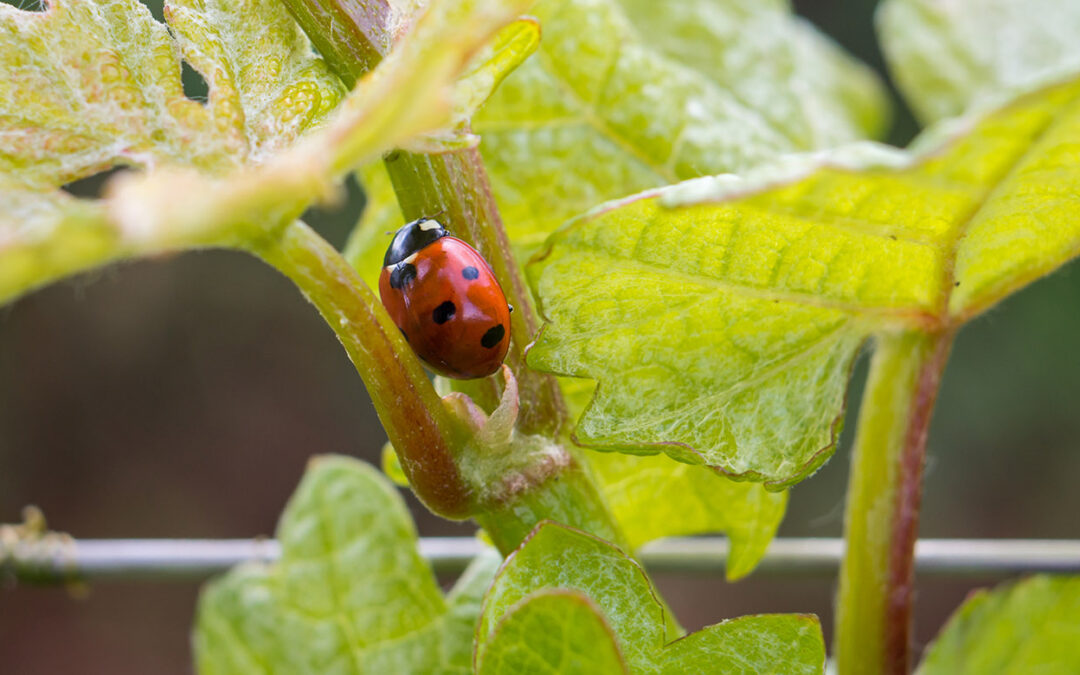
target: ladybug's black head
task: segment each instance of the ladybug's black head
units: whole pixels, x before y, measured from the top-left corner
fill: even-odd
[[[436,220],[427,218],[421,218],[404,225],[397,231],[386,252],[384,259],[384,267],[393,265],[407,258],[438,239],[449,235],[448,231]]]

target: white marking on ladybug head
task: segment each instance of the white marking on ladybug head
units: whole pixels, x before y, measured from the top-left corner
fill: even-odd
[[[427,231],[440,228],[443,226],[436,220],[432,219],[422,221],[417,226],[423,231]]]
[[[414,252],[414,253],[403,259],[397,262],[390,265],[384,267],[385,270],[392,273],[399,265],[406,264],[410,264],[414,263],[418,255],[418,252]]]

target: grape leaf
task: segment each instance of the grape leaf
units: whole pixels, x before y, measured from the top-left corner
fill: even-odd
[[[268,0],[232,4],[216,0],[174,0],[164,6],[169,28],[157,22],[138,0],[68,0],[48,2],[44,12],[26,11],[0,4],[0,103],[0,172],[15,176],[23,184],[44,190],[119,164],[148,167],[163,163],[182,163],[219,171],[289,144],[305,130],[323,119],[345,92],[280,3]],[[210,95],[204,105],[184,97],[180,79],[182,59],[187,61],[208,80]]]
[[[953,0],[947,3],[934,0],[884,0],[878,11],[879,36],[887,61],[907,101],[923,121],[930,122],[962,114],[973,108],[993,107],[1018,95],[1080,73],[1080,3],[1051,0]]]
[[[198,669],[203,675],[293,673],[471,673],[471,639],[483,596],[499,563],[497,554],[479,557],[445,599],[432,572],[418,552],[415,529],[406,508],[393,487],[370,466],[344,457],[315,458],[282,516],[278,531],[283,556],[276,565],[243,564],[205,587],[198,606],[194,639]]]
[[[0,302],[66,274],[124,257],[205,246],[245,246],[292,222],[309,203],[332,194],[344,173],[394,147],[449,137],[441,131],[484,86],[493,86],[483,66],[473,67],[472,59],[490,37],[521,11],[529,0],[434,1],[401,39],[392,53],[328,115],[342,91],[280,3],[266,0],[245,3],[171,2],[165,6],[170,28],[161,25],[135,0],[70,0],[48,4],[45,12],[30,12],[0,5],[0,63],[14,74],[0,85],[0,164],[0,191],[18,206],[0,213]],[[77,206],[55,189],[58,185],[116,164],[128,164],[151,171],[110,181],[104,199]],[[206,107],[183,96],[180,80],[181,56],[203,72],[210,86]],[[510,35],[514,44],[530,32],[520,29]],[[32,226],[22,219],[32,211]]]
[[[730,540],[730,551],[726,563],[726,575],[729,580],[736,580],[750,573],[763,556],[783,517],[787,502],[787,492],[770,492],[757,483],[731,481],[710,468],[677,462],[663,455],[649,456],[633,456],[616,453],[591,453],[588,459],[610,509],[619,522],[629,544],[634,548],[658,538],[724,532]],[[593,396],[595,383],[584,379],[559,378],[572,416],[579,417]]]
[[[540,19],[544,35],[539,51],[507,79],[474,120],[474,129],[484,138],[481,149],[510,238],[519,252],[528,254],[559,224],[603,201],[696,176],[744,169],[782,152],[826,147],[875,133],[882,127],[884,105],[880,89],[869,70],[855,63],[801,20],[793,19],[786,2],[751,0],[695,0],[661,4],[650,0],[540,0],[532,11]]]
[[[943,135],[932,129],[913,154],[869,145],[796,158],[737,177],[705,178],[602,206],[554,235],[529,273],[548,322],[528,357],[532,367],[598,380],[596,396],[578,424],[576,439],[589,446],[647,454],[663,451],[682,461],[708,464],[733,475],[781,487],[806,477],[831,454],[840,422],[848,373],[859,346],[875,331],[903,329],[932,330],[958,325],[1013,291],[1071,259],[1080,248],[1080,224],[1075,205],[1080,169],[1075,157],[1080,131],[1080,84],[1072,82],[1038,91],[988,116],[940,146],[929,143]]]
[[[788,493],[767,491],[759,484],[732,481],[708,468],[677,462],[664,455],[637,457],[615,453],[595,453],[588,459],[598,477],[607,503],[622,527],[632,547],[663,537],[723,532],[728,536],[731,546],[726,565],[728,580],[736,580],[750,573],[760,560],[777,531],[785,511]]]
[[[816,617],[800,615],[758,615],[725,621],[684,637],[668,634],[663,610],[646,575],[637,564],[612,545],[572,528],[548,522],[540,525],[505,562],[486,597],[477,631],[476,662],[483,673],[494,650],[496,654],[520,643],[513,633],[504,633],[518,621],[532,623],[534,636],[529,646],[535,662],[552,663],[576,654],[576,642],[567,637],[579,630],[593,634],[603,655],[621,654],[630,673],[712,672],[737,673],[779,672],[817,674],[822,671],[825,656],[823,640]],[[569,602],[550,599],[585,596],[591,603],[571,606]],[[605,659],[607,672],[619,672],[610,657]],[[576,594],[552,594],[558,589]]]
[[[1080,671],[1080,578],[1039,576],[989,591],[981,591],[970,597],[949,621],[941,633],[928,649],[916,675],[987,675],[1033,673],[1044,675],[1067,675]]]
[[[556,589],[536,592],[509,610],[501,620],[484,652],[484,658],[478,671],[481,675],[505,673],[558,673],[562,675],[604,675],[629,673],[616,644],[614,636],[599,610],[584,594]]]

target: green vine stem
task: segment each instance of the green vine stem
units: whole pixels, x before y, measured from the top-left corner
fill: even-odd
[[[387,28],[392,12],[389,0],[283,0],[286,7],[305,31],[312,43],[348,89],[352,89],[360,78],[386,55],[392,44],[392,37]],[[309,30],[308,27],[319,27],[319,30]]]
[[[453,450],[465,442],[467,429],[451,415],[429,382],[423,368],[375,296],[355,271],[333,247],[303,223],[294,222],[276,238],[252,246],[251,251],[289,277],[315,306],[335,332],[364,381],[378,415],[399,455],[402,468],[418,496],[432,511],[449,518],[464,518],[473,514],[472,497],[458,470]]]
[[[520,472],[517,481],[482,494],[473,481],[461,475],[461,468],[475,458],[461,456],[460,430],[442,416],[446,409],[432,389],[414,385],[420,365],[410,353],[406,364],[391,364],[407,347],[371,292],[342,258],[302,224],[290,227],[281,243],[261,247],[256,253],[288,275],[318,307],[346,347],[365,379],[387,431],[414,418],[421,421],[407,449],[390,433],[403,469],[417,493],[433,490],[439,499],[421,497],[436,513],[447,515],[445,508],[465,498],[473,514],[505,555],[515,549],[537,523],[548,518],[588,531],[630,550],[581,456],[564,445],[563,431],[568,414],[555,378],[526,367],[524,349],[539,327],[537,315],[507,238],[480,155],[474,147],[431,155],[394,151],[385,160],[405,217],[438,216],[457,234],[474,245],[489,261],[515,309],[511,325],[511,350],[506,361],[516,378],[520,395],[514,446],[527,447],[544,437],[553,446],[543,461]],[[305,32],[346,84],[354,83],[381,58],[382,51],[336,42],[354,33],[366,35],[369,44],[385,44],[378,24],[383,0],[283,0]],[[378,326],[377,339],[353,334],[353,324]],[[506,476],[485,474],[483,482],[498,483]],[[347,30],[337,24],[345,19],[359,24]],[[494,389],[484,394],[488,403],[496,398]],[[411,397],[399,395],[412,385]]]
[[[835,656],[839,675],[899,675],[909,673],[915,549],[927,433],[939,385],[955,333],[949,330],[935,333],[910,332],[879,336],[861,408],[849,483],[845,528],[846,551],[841,570],[837,609]]]
[[[529,292],[521,275],[491,191],[488,177],[479,153],[474,147],[435,155],[427,155],[400,151],[391,153],[385,162],[403,213],[408,220],[440,213],[454,233],[473,244],[489,262],[515,310],[511,315],[511,346],[506,361],[517,378],[521,397],[518,429],[525,434],[542,433],[550,437],[556,437],[566,421],[567,411],[555,377],[528,369],[525,363],[525,348],[539,329],[539,322]]]

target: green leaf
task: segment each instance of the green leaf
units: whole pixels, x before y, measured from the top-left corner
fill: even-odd
[[[384,163],[380,160],[366,166],[357,172],[357,178],[364,190],[365,204],[359,220],[351,232],[343,252],[345,259],[356,269],[367,284],[372,288],[377,288],[385,252],[391,240],[391,234],[405,223]]]
[[[917,675],[986,675],[1036,673],[1043,675],[1065,675],[1080,672],[1080,577],[1061,577],[1039,576],[989,591],[981,591],[971,596],[950,620],[928,651]]]
[[[299,216],[308,204],[331,195],[344,174],[394,147],[424,140],[452,122],[455,102],[479,88],[475,77],[457,86],[486,40],[526,7],[528,0],[434,1],[377,68],[328,116],[342,91],[282,6],[271,0],[244,3],[176,2],[165,5],[170,28],[158,24],[136,0],[70,0],[49,3],[45,12],[28,12],[0,4],[0,67],[14,75],[0,83],[0,168],[6,172],[0,187],[6,195],[18,193],[19,209],[0,211],[0,268],[5,268],[0,302],[56,278],[119,258],[203,246],[244,246],[263,241]],[[110,181],[103,201],[75,207],[55,187],[119,163],[149,170]],[[184,97],[180,82],[181,56],[202,71],[210,86],[206,107]],[[95,246],[71,255],[70,232],[86,226]],[[32,229],[18,220],[35,203],[36,223]],[[19,261],[19,273],[7,273],[9,259]]]
[[[664,451],[678,460],[707,465],[779,488],[806,477],[831,454],[839,428],[849,369],[860,344],[875,331],[941,329],[962,323],[1010,293],[1071,259],[1080,248],[1080,227],[1075,198],[1080,178],[1075,152],[1080,134],[1080,84],[1070,83],[1034,93],[990,115],[940,146],[941,131],[932,131],[913,155],[866,144],[830,153],[792,158],[747,174],[701,179],[603,206],[555,234],[529,273],[548,323],[529,355],[529,364],[543,370],[598,380],[597,394],[579,423],[575,438],[589,446],[646,454]]]
[[[558,673],[562,675],[604,675],[629,673],[615,642],[615,638],[599,610],[584,594],[555,589],[537,592],[509,610],[499,623],[486,649],[478,671],[481,675],[505,673]]]
[[[691,177],[744,169],[782,152],[826,147],[875,133],[882,127],[883,97],[874,77],[800,20],[793,19],[786,3],[754,0],[694,0],[668,4],[648,0],[540,0],[533,9],[544,30],[539,51],[508,78],[474,120],[474,129],[484,137],[481,149],[510,238],[521,253],[532,252],[556,226],[600,202]]]
[[[499,557],[482,556],[445,600],[432,573],[416,548],[416,533],[404,503],[387,481],[368,465],[344,457],[325,457],[314,460],[282,517],[277,534],[282,546],[282,558],[276,565],[244,564],[207,586],[199,602],[194,639],[198,669],[203,675],[269,673],[470,673],[471,637],[480,608],[480,600],[494,573]]]
[[[609,507],[621,526],[629,544],[634,548],[658,538],[722,532],[727,534],[731,546],[726,566],[727,579],[733,581],[750,573],[762,558],[783,517],[787,502],[787,492],[770,492],[757,483],[731,481],[711,468],[674,461],[664,455],[632,456],[619,453],[592,453],[588,459]],[[560,383],[572,415],[578,418],[593,396],[596,384],[584,379],[560,378]]]
[[[726,572],[728,580],[736,580],[750,573],[760,560],[777,530],[785,512],[787,492],[768,492],[760,484],[734,482],[708,468],[681,463],[663,455],[638,457],[614,453],[595,453],[588,458],[598,477],[608,505],[622,526],[630,545],[635,547],[658,538],[721,532],[726,533],[731,543]]]
[[[135,0],[71,0],[47,3],[45,12],[25,11],[0,4],[0,102],[0,173],[15,174],[20,182],[43,190],[120,164],[150,168],[162,163],[185,164],[218,171],[291,143],[301,132],[320,121],[336,104],[344,92],[280,3],[270,0],[234,3],[217,0],[170,2],[164,7],[170,28],[155,21],[145,6]],[[180,79],[182,58],[202,73],[211,87],[205,106],[184,96]]]
[[[973,108],[992,107],[1023,93],[1076,75],[1080,70],[1080,3],[1052,0],[885,0],[878,10],[879,35],[886,58],[905,99],[924,122],[931,122],[961,114]]]
[[[608,627],[630,673],[713,672],[736,673],[821,673],[825,661],[824,644],[816,617],[798,615],[761,615],[729,620],[684,637],[668,634],[663,610],[644,571],[613,545],[586,534],[554,523],[543,523],[503,565],[486,598],[477,633],[477,661],[483,673],[491,650],[508,650],[499,641],[518,642],[502,633],[515,620],[514,614],[529,611],[516,621],[529,621],[534,635],[549,635],[552,639],[533,639],[531,663],[554,663],[576,653],[575,644],[561,638],[578,626],[597,635],[598,648],[606,655],[610,651],[599,629]],[[566,602],[541,598],[568,597],[552,593],[556,588],[586,596],[596,609],[587,612]],[[608,672],[618,672],[607,657]],[[575,621],[570,625],[559,624],[560,620]],[[597,616],[607,624],[598,625]]]

